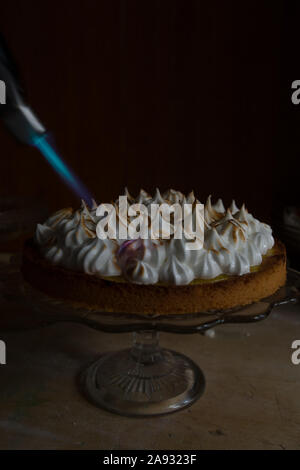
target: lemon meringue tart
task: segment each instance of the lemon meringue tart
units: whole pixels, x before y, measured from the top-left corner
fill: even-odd
[[[249,304],[271,295],[286,282],[286,254],[284,245],[279,240],[274,240],[270,226],[257,220],[247,210],[244,205],[239,209],[233,201],[227,211],[220,199],[213,205],[209,196],[205,205],[201,205],[192,192],[187,197],[178,191],[170,190],[162,195],[157,189],[154,197],[142,190],[137,198],[133,198],[125,191],[129,208],[134,208],[137,203],[148,209],[151,205],[190,205],[192,220],[196,215],[196,206],[203,207],[202,242],[197,249],[189,249],[190,241],[185,232],[181,238],[177,238],[172,230],[169,239],[162,233],[161,224],[154,238],[121,238],[119,227],[111,238],[100,238],[97,226],[104,216],[99,214],[99,207],[96,203],[89,209],[84,202],[79,210],[62,209],[51,216],[45,223],[37,225],[35,237],[25,243],[21,270],[25,280],[35,288],[52,297],[68,301],[99,311],[131,314],[181,314],[232,308]],[[116,208],[116,219],[120,222],[119,198],[112,206]],[[129,223],[132,219],[129,209],[125,218]]]

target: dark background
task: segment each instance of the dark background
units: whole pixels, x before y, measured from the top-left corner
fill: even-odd
[[[110,200],[118,195],[126,184],[134,194],[141,187],[151,192],[157,185],[164,190],[170,187],[184,191],[194,190],[202,201],[210,193],[229,202],[234,196],[239,204],[244,201],[250,210],[269,221],[274,207],[282,194],[292,198],[298,191],[294,165],[298,158],[297,139],[290,139],[290,119],[299,124],[300,110],[290,103],[290,82],[300,77],[293,75],[289,60],[293,58],[293,35],[298,33],[297,16],[291,6],[284,6],[279,2],[245,1],[241,2],[188,0],[70,1],[20,1],[0,2],[0,26],[20,66],[30,103],[45,125],[54,134],[57,148],[90,189],[98,202]],[[31,196],[45,200],[51,209],[77,203],[76,199],[57,177],[37,150],[19,145],[0,127],[0,196],[12,195]]]

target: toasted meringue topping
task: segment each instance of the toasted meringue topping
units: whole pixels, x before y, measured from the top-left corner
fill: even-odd
[[[219,200],[217,204],[217,207],[212,205],[211,202],[211,196],[209,196],[206,202],[205,207],[205,217],[207,224],[211,224],[217,221],[222,218],[223,218],[224,214],[224,211],[220,210],[222,207],[222,205],[224,209],[223,202],[220,208],[220,205]]]
[[[142,284],[152,284],[163,282],[179,285],[189,284],[194,278],[211,279],[221,274],[242,275],[250,272],[251,266],[260,265],[262,258],[274,244],[271,228],[266,224],[260,222],[249,213],[244,205],[239,209],[234,200],[226,211],[221,198],[213,205],[209,195],[204,208],[205,226],[203,247],[192,251],[187,249],[188,238],[177,239],[173,236],[170,240],[163,238],[162,232],[157,233],[157,239],[122,240],[118,238],[114,240],[101,240],[96,235],[96,226],[101,218],[96,215],[98,205],[94,202],[92,208],[88,208],[83,202],[80,209],[74,211],[70,208],[60,210],[54,214],[43,224],[37,226],[35,240],[43,256],[51,262],[71,269],[83,271],[91,275],[106,276],[122,276],[132,282]],[[133,198],[126,189],[128,207],[138,203],[148,206],[152,204],[192,204],[192,217],[197,217],[195,208],[198,201],[193,192],[185,196],[180,192],[170,189],[163,194],[157,189],[153,197],[142,189],[137,198]],[[130,220],[130,216],[117,212],[117,217],[122,224]]]

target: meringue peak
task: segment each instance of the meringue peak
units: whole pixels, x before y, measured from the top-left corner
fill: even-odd
[[[217,221],[223,217],[224,213],[225,212],[220,212],[214,208],[214,207],[211,202],[211,195],[209,195],[205,204],[204,208],[205,220],[206,220],[208,224],[212,224],[212,223]]]
[[[229,208],[231,212],[233,215],[237,213],[239,210],[234,199],[233,199]]]

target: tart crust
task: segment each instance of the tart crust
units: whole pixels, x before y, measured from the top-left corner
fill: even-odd
[[[21,269],[24,279],[34,287],[52,297],[70,301],[75,304],[80,304],[89,308],[108,312],[142,314],[146,315],[159,314],[163,315],[193,313],[218,309],[225,309],[250,304],[272,294],[286,282],[286,255],[285,246],[277,240],[274,246],[263,258],[261,265],[254,267],[251,273],[240,276],[220,276],[211,280],[205,280],[197,279],[188,285],[180,286],[164,284],[146,285],[139,285],[127,282],[122,277],[106,278],[66,269],[52,264],[42,257],[32,239],[29,239],[24,246],[22,265]]]

